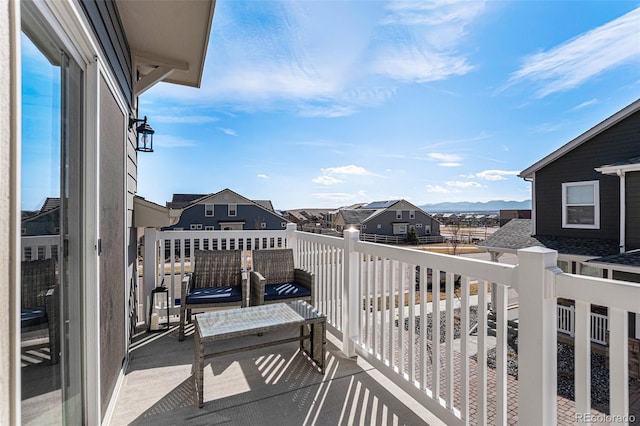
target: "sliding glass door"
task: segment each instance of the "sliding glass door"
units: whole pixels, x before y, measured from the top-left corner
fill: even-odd
[[[81,424],[83,420],[82,365],[82,289],[80,281],[81,272],[82,198],[81,160],[82,150],[83,73],[81,67],[67,55],[59,40],[39,21],[27,2],[23,2],[23,32],[21,40],[22,78],[22,107],[21,194],[22,223],[21,272],[21,410],[23,424]]]

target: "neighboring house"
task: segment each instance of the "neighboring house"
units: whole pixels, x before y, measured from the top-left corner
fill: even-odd
[[[24,236],[51,235],[56,235],[60,233],[60,198],[54,198],[48,197],[39,211],[33,214],[23,218],[21,228],[21,235]]]
[[[504,226],[508,222],[513,219],[531,219],[531,209],[526,209],[524,210],[500,210],[499,215],[500,226]]]
[[[137,299],[137,228],[149,227],[138,207],[147,203],[134,201],[138,186],[137,126],[146,113],[137,97],[161,81],[198,88],[201,82],[215,5],[215,0],[183,1],[66,0],[46,1],[0,0],[0,122],[0,224],[0,280],[3,284],[0,326],[0,424],[109,424],[109,411],[127,367],[129,347],[136,323],[145,313],[136,311],[145,298]],[[21,333],[21,238],[20,201],[34,189],[21,184],[22,160],[27,160],[29,133],[43,137],[47,146],[37,153],[43,179],[58,176],[47,184],[53,189],[49,197],[64,197],[65,202],[30,222],[58,213],[61,236],[57,247],[64,247],[64,262],[59,262],[59,306],[64,307],[59,325],[62,348],[60,364],[52,367],[41,357],[40,342],[33,343],[30,335]],[[19,354],[27,349],[36,351],[26,362]],[[39,114],[27,113],[36,104]],[[149,116],[149,124],[154,127],[154,116]]]
[[[274,210],[271,202],[266,200],[252,201],[240,195],[229,189],[225,189],[219,192],[206,195],[194,194],[174,194],[172,201],[167,203],[167,208],[182,208],[180,219],[175,225],[163,228],[165,230],[280,230],[285,228],[288,221]]]
[[[512,219],[480,245],[492,253],[495,260],[502,254],[530,246],[544,246],[558,251],[558,265],[567,272],[635,282],[640,281],[640,101],[637,100],[520,173],[520,177],[532,182],[532,219]],[[629,323],[629,335],[640,339],[640,315],[636,315]]]
[[[340,209],[336,216],[335,223],[337,231],[342,232],[346,229],[351,228],[359,229],[364,234],[372,234],[402,237],[406,237],[411,229],[415,229],[419,237],[426,236],[440,236],[440,223],[435,218],[416,206],[405,200],[391,200],[374,202],[352,209]]]
[[[306,209],[294,209],[285,211],[283,214],[287,219],[296,224],[299,230],[305,230],[319,228],[332,228],[327,224],[332,223],[331,212],[334,210],[308,208]]]

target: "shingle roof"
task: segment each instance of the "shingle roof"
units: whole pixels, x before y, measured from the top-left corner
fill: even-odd
[[[271,211],[275,211],[272,202],[269,200],[251,200],[253,201],[257,204],[266,209]]]
[[[477,246],[487,249],[505,249],[514,251],[520,249],[535,246],[544,247],[555,250],[563,254],[599,257],[613,255],[619,252],[619,246],[617,241],[612,240],[590,239],[550,236],[531,235],[531,219],[513,219]]]
[[[640,250],[624,253],[620,253],[612,255],[589,260],[588,263],[600,263],[622,265],[636,267],[640,267]]]
[[[208,194],[173,194],[171,202],[167,202],[165,207],[169,208],[178,209],[186,207],[194,201],[207,195]]]
[[[344,219],[346,224],[359,224],[361,223],[374,213],[376,212],[376,210],[370,209],[364,209],[360,209],[346,210],[341,210]]]

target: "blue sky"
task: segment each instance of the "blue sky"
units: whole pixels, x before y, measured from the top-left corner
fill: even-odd
[[[403,198],[417,205],[447,201],[523,200],[530,198],[530,186],[517,173],[640,97],[640,1],[389,1],[217,1],[201,89],[160,83],[140,97],[140,116],[147,115],[155,132],[154,153],[139,155],[138,195],[163,205],[175,193],[215,193],[227,187],[251,199],[271,199],[276,209],[336,207],[359,202]]]

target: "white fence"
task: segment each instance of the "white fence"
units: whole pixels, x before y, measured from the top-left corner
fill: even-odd
[[[606,333],[608,325],[608,316],[592,312],[590,314],[590,338],[592,342],[603,345],[607,345],[606,337]],[[575,325],[575,306],[570,306],[558,305],[558,331],[569,336],[574,337]]]
[[[491,422],[504,425],[513,420],[509,409],[507,369],[507,291],[509,286],[519,292],[518,371],[518,421],[522,424],[555,424],[557,420],[557,339],[559,316],[557,297],[575,300],[575,311],[571,317],[575,348],[576,413],[590,413],[590,346],[592,331],[590,304],[608,306],[610,337],[610,415],[622,419],[628,419],[628,333],[627,312],[637,311],[640,298],[640,285],[617,281],[567,274],[557,269],[557,252],[537,247],[518,251],[520,264],[515,266],[359,241],[359,231],[346,231],[344,239],[295,231],[294,224],[285,231],[183,231],[159,232],[148,230],[145,235],[145,295],[166,276],[174,300],[180,280],[190,265],[189,250],[195,247],[224,249],[237,247],[244,249],[290,247],[294,250],[297,266],[310,270],[316,277],[316,300],[319,309],[327,313],[329,323],[342,341],[342,350],[348,356],[359,355],[448,424],[489,423],[489,411],[496,412]],[[490,372],[487,364],[486,325],[489,282],[496,290],[496,369]],[[444,309],[427,301],[427,276],[429,269],[433,277],[446,276]],[[467,330],[476,309],[478,325],[476,362],[470,359],[472,345]],[[495,375],[496,393],[488,395],[488,374]],[[478,294],[477,308],[472,306],[470,299],[472,280]],[[461,275],[460,295],[455,296],[455,275]],[[434,299],[439,300],[440,287],[433,285]],[[165,241],[170,254],[165,264]],[[246,265],[250,267],[250,258],[247,254]]]
[[[60,243],[60,235],[44,235],[42,236],[23,236],[21,239],[21,260],[32,260],[53,258],[57,258],[58,254],[58,250]]]

